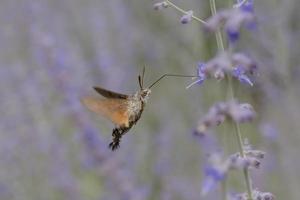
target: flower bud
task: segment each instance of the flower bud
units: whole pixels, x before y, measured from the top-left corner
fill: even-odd
[[[170,5],[166,2],[164,0],[163,2],[155,3],[153,6],[154,9],[156,10],[160,10],[164,8],[166,8]]]
[[[186,24],[190,22],[192,19],[193,15],[193,11],[192,10],[188,10],[190,11],[187,11],[185,15],[182,16],[180,20],[182,24]]]

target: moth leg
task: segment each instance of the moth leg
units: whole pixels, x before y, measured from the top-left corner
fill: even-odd
[[[112,141],[109,145],[109,148],[113,151],[117,149],[118,148],[119,148],[122,135],[119,130],[120,130],[119,128],[115,128],[114,130],[113,128],[112,137],[113,137]]]
[[[116,127],[118,128],[114,128],[112,133],[112,137],[113,137],[112,141],[109,145],[109,148],[113,151],[119,148],[122,136],[131,128],[125,127]]]

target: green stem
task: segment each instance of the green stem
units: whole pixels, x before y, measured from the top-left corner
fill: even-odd
[[[243,171],[246,181],[247,192],[249,197],[249,200],[253,200],[252,193],[252,186],[251,179],[249,175],[249,171],[246,167]]]
[[[242,157],[246,157],[245,156],[243,148],[243,142],[241,134],[240,127],[238,123],[234,123],[235,127],[236,136],[238,141],[239,152]]]
[[[234,122],[236,136],[238,141],[238,146],[240,155],[243,157],[245,157],[245,154],[243,148],[243,143],[242,136],[239,124],[240,123]],[[252,193],[252,187],[251,180],[249,174],[249,172],[247,168],[246,167],[243,171],[243,172],[245,179],[247,191],[249,198],[249,200],[253,200]],[[228,78],[229,90],[228,88],[231,98],[229,99],[234,99],[234,93],[232,83],[232,78],[231,76],[227,76]]]
[[[182,9],[175,4],[168,0],[164,1],[169,4],[167,5],[169,5],[178,11],[184,14],[188,14],[188,12]],[[197,21],[203,24],[207,24],[205,21],[193,15],[192,14],[192,18]]]
[[[227,200],[227,182],[225,178],[221,183],[222,185],[221,184],[222,194],[222,200]]]
[[[218,29],[215,35],[216,35],[217,46],[218,46],[219,51],[223,51],[225,50],[223,41],[222,36],[220,29]],[[216,7],[215,0],[210,0],[210,6],[212,14],[212,15],[216,15],[217,11],[216,12]]]
[[[222,36],[220,29],[218,29],[215,35],[217,44],[218,50],[224,52],[224,50],[225,50],[223,41]],[[227,186],[226,179],[224,179],[221,184],[222,184],[222,198],[223,200],[227,200]],[[212,14],[212,15],[216,15],[216,9],[215,0],[210,0],[210,7]]]
[[[242,157],[245,157],[243,146],[243,141],[241,132],[239,123],[237,122],[233,122],[235,127],[235,131],[238,144],[239,152]],[[243,171],[243,172],[245,179],[247,191],[249,198],[249,200],[253,200],[252,193],[252,187],[251,180],[250,178],[248,169],[245,168]],[[234,100],[234,93],[232,81],[232,77],[229,75],[227,75],[228,81],[228,87],[229,99]],[[230,54],[232,50],[232,48],[230,48]]]

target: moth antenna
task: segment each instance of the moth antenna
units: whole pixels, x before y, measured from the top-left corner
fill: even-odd
[[[142,74],[142,78],[141,83],[143,89],[144,84],[143,86],[144,82],[144,80],[145,72],[146,64],[145,66],[144,64]]]
[[[172,74],[165,74],[163,75],[155,81],[148,87],[149,89],[159,82],[161,80],[164,78],[169,76],[170,77],[198,77],[200,76],[192,75],[186,75]]]
[[[143,88],[141,77],[139,74],[138,79],[140,90],[144,89]]]

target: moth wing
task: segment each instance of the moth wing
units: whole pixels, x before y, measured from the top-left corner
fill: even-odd
[[[107,98],[125,99],[129,98],[128,97],[128,95],[123,94],[115,92],[99,87],[94,87],[94,88],[98,93]]]
[[[121,99],[99,99],[91,97],[86,97],[82,99],[82,103],[90,110],[98,114],[102,115],[110,120],[114,123],[119,126],[123,126],[128,127],[129,125],[129,117],[127,109],[127,104],[128,106],[127,100]]]

